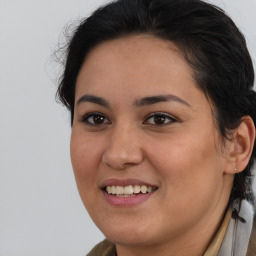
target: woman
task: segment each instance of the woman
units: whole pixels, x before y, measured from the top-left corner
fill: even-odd
[[[255,241],[251,234],[253,219],[252,167],[256,154],[255,146],[256,94],[253,90],[254,74],[252,63],[244,38],[230,18],[219,8],[199,0],[120,0],[99,9],[79,25],[69,43],[65,68],[57,93],[61,100],[71,112],[72,133],[71,138],[71,159],[80,196],[91,217],[107,239],[95,247],[88,255],[173,255],[177,256],[216,255],[255,255]]]

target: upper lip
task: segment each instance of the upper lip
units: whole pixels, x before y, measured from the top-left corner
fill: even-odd
[[[134,185],[138,185],[142,186],[142,185],[154,187],[158,187],[156,185],[152,184],[136,179],[120,179],[112,178],[110,179],[104,180],[100,185],[101,188],[104,188],[108,186],[123,186]]]

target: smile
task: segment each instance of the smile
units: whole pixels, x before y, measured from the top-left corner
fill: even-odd
[[[148,199],[153,197],[155,193],[159,188],[157,185],[149,184],[144,181],[136,179],[126,179],[122,180],[113,178],[104,181],[100,184],[100,188],[105,199],[109,204],[115,207],[134,207],[138,205],[147,201]]]
[[[144,194],[149,193],[157,189],[155,187],[143,185],[135,185],[121,186],[117,186],[111,185],[113,186],[107,186],[105,187],[105,191],[109,194],[114,195],[118,197],[128,197],[135,196],[139,194]]]

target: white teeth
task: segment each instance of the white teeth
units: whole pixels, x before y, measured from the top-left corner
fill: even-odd
[[[145,194],[147,191],[147,186],[143,185],[142,187],[141,185],[141,193]]]
[[[132,196],[136,194],[143,193],[141,194],[149,193],[153,191],[153,187],[151,186],[141,185],[143,186],[137,185],[133,185],[135,186],[129,185],[124,187],[122,186],[107,186],[106,189],[107,193],[110,194],[114,194],[119,197],[127,197]]]
[[[120,186],[116,186],[116,194],[124,194],[124,187]]]
[[[133,194],[134,190],[133,191],[133,186],[131,185],[124,187],[124,194],[129,194],[129,195]]]
[[[125,194],[120,195],[116,194],[117,197],[131,197],[136,195],[134,194],[131,195]]]
[[[147,191],[148,193],[152,192],[153,188],[151,187],[147,187]]]
[[[112,194],[116,194],[116,187],[115,186],[111,186],[111,192]]]
[[[107,186],[106,189],[106,190],[110,195],[112,192],[112,187],[111,186]]]
[[[134,193],[140,193],[140,186],[138,185],[136,185],[132,188],[134,188]]]

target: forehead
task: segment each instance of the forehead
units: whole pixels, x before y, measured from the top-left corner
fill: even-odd
[[[159,38],[152,35],[144,34],[140,35],[130,35],[112,40],[108,40],[97,45],[90,51],[86,57],[83,65],[85,65],[89,62],[91,64],[95,63],[99,68],[99,64],[108,64],[103,61],[111,61],[111,59],[117,61],[132,61],[136,64],[140,65],[140,69],[147,64],[154,63],[156,60],[160,65],[159,60],[162,59],[162,61],[168,60],[174,62],[178,61],[183,62],[187,64],[182,54],[176,45],[170,41],[164,40]],[[145,64],[145,60],[149,60],[151,61]]]
[[[95,54],[95,53],[102,54],[106,56],[118,53],[120,49],[123,50],[123,57],[131,57],[135,54],[140,54],[145,56],[149,55],[156,53],[160,54],[170,50],[174,52],[179,56],[180,52],[178,48],[173,42],[165,40],[149,34],[134,34],[136,35],[130,34],[132,35],[128,35],[114,39],[105,41],[97,45],[91,50],[87,56],[85,61]],[[150,53],[146,51],[150,49]],[[106,52],[106,49],[111,50]]]
[[[151,85],[151,89],[155,88],[156,94],[160,86],[167,85],[171,80],[181,84],[188,83],[196,86],[196,81],[194,80],[193,71],[187,63],[176,45],[169,41],[163,40],[150,35],[133,35],[104,42],[98,45],[90,51],[85,60],[78,75],[76,88],[78,92],[81,87],[88,90],[93,86],[94,90],[100,86],[102,90],[103,87],[115,84],[119,84],[122,89],[129,90],[135,86],[145,90]],[[126,86],[121,86],[124,83]]]

